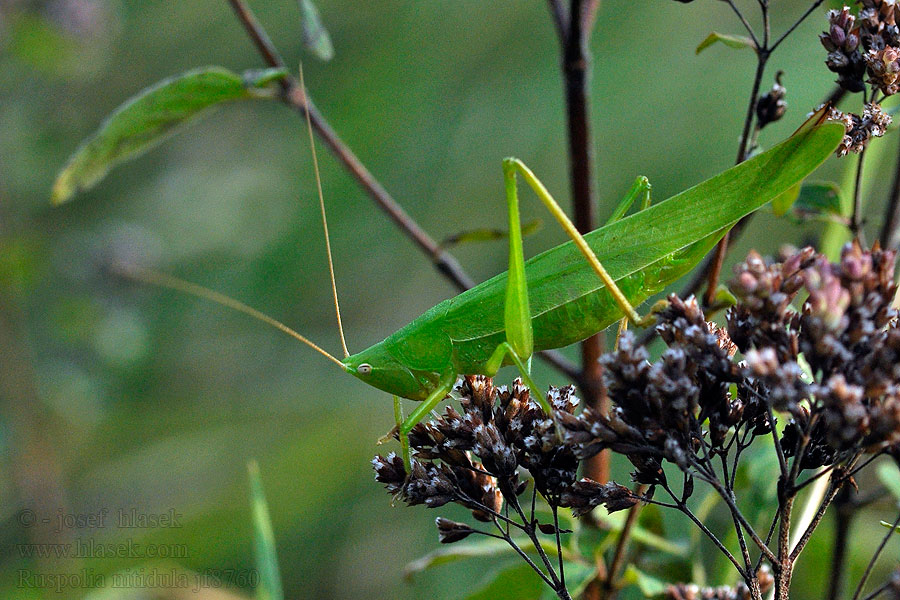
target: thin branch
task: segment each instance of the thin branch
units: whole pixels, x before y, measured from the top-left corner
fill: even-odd
[[[439,246],[402,208],[375,178],[330,126],[316,108],[310,97],[304,94],[293,77],[286,77],[280,80],[283,101],[303,114],[308,110],[313,127],[319,136],[363,187],[370,196],[419,247],[429,256],[436,268],[460,290],[471,288],[474,283],[453,257]],[[263,28],[243,0],[228,0],[234,11],[265,62],[272,67],[285,69],[285,64]]]
[[[632,531],[637,522],[641,506],[639,502],[630,508],[623,527],[619,535],[605,583],[606,590],[614,589],[617,578],[625,559],[625,554]],[[648,486],[639,484],[635,490],[636,495],[641,496],[644,494]]]
[[[569,16],[563,3],[563,0],[548,0],[548,6],[552,16],[557,33],[561,43],[565,43],[565,40],[568,34],[568,30]]]
[[[824,0],[816,0],[799,19],[782,34],[769,48],[770,52],[775,50],[798,26],[802,24],[809,15],[822,4]]]
[[[732,563],[742,578],[747,579],[747,573],[734,556],[715,535],[715,534],[706,527],[696,516],[685,503],[680,500],[671,490],[667,485],[662,484],[662,486],[672,498],[679,510],[691,519],[694,523],[716,546]]]
[[[861,593],[870,574],[891,536],[895,534],[896,529],[900,523],[900,515],[899,513],[892,526],[884,536],[868,564],[863,575],[860,580],[852,599],[853,600],[858,600]]]
[[[771,431],[774,445],[779,462],[782,477],[786,477],[788,474],[788,469],[785,455],[777,432],[776,423],[771,405],[771,404],[760,397],[760,400],[763,401],[767,409],[767,418]]]
[[[849,225],[849,228],[854,237],[858,239],[862,242],[861,220],[862,216],[862,196],[861,192],[862,184],[862,176],[866,151],[865,146],[859,155],[855,177],[853,201],[853,208]]]
[[[553,516],[558,559],[558,566],[560,583],[561,589],[566,589],[565,574],[563,555],[561,544],[561,536],[559,527],[558,508],[556,504],[552,504],[551,508]],[[532,505],[532,518],[534,514],[534,508]]]
[[[773,565],[777,564],[777,557],[760,538],[752,526],[737,506],[730,492],[724,488],[718,478],[714,477],[708,478],[702,478],[706,481],[718,492],[732,513],[738,520],[759,549]],[[694,464],[695,468],[702,467],[695,462]]]
[[[752,27],[738,7],[734,3],[732,0],[726,0],[728,4],[736,14],[748,33],[754,44],[755,48],[760,48],[761,46],[754,32]]]
[[[513,540],[500,525],[495,519],[494,522],[495,525],[500,532],[502,537],[519,555],[541,578],[547,585],[556,590],[555,584]]]
[[[897,248],[900,243],[900,151],[898,151],[898,156],[889,199],[885,214],[885,218],[879,238],[883,248],[887,250]]]

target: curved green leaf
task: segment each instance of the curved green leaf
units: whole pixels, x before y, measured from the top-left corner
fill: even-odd
[[[278,565],[275,540],[268,507],[263,489],[258,463],[254,459],[248,463],[251,507],[253,519],[254,537],[254,547],[258,577],[258,583],[255,596],[256,600],[284,600],[284,595]]]
[[[756,48],[753,42],[749,37],[712,32],[696,47],[695,54],[698,54],[707,48],[717,43],[721,43],[729,47],[737,49],[746,48]]]
[[[210,107],[232,100],[273,97],[271,93],[258,86],[267,84],[280,76],[277,71],[258,72],[247,80],[239,75],[219,67],[209,67],[190,71],[162,81],[142,91],[115,110],[94,134],[78,148],[58,176],[53,187],[51,199],[54,204],[62,204],[79,192],[90,188],[98,182],[117,164],[140,155],[160,142],[176,128]]]
[[[801,192],[801,188],[802,182],[799,182],[783,193],[779,195],[772,200],[772,205],[773,211],[776,216],[783,216],[788,212],[797,200]]]

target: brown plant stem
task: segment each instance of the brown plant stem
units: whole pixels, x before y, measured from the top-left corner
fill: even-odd
[[[900,245],[900,150],[898,150],[897,157],[897,165],[896,165],[883,225],[879,237],[882,247],[889,250],[898,248]]]
[[[841,489],[834,501],[835,511],[835,526],[828,591],[828,600],[837,600],[843,596],[843,591],[845,575],[845,562],[850,530],[856,507],[852,497],[853,490],[851,486],[844,485]]]
[[[561,55],[561,66],[564,82],[571,191],[575,226],[583,234],[594,229],[596,217],[596,203],[592,174],[593,154],[591,140],[589,105],[590,56],[588,45],[599,0],[572,0],[567,11],[560,0],[551,0],[550,5],[559,36]],[[602,371],[598,361],[603,351],[603,342],[601,334],[595,334],[581,343],[581,389],[587,405],[599,409],[605,414],[609,409],[601,392],[601,381]],[[609,481],[610,456],[608,451],[603,451],[585,464],[585,475],[601,483]]]
[[[313,127],[317,134],[382,210],[386,212],[398,227],[410,237],[432,261],[437,269],[459,289],[464,291],[475,284],[461,267],[454,257],[440,247],[403,209],[335,132],[316,108],[308,94],[304,94],[293,77],[288,76],[281,79],[282,99],[292,107],[305,115],[307,110]],[[285,68],[284,62],[263,28],[243,0],[227,0],[264,60],[270,67]]]
[[[895,531],[900,523],[900,513],[898,515],[891,527],[884,536],[875,552],[871,558],[860,580],[853,596],[851,600],[858,600],[872,571],[880,556],[888,542],[895,533]]]
[[[403,209],[337,134],[317,109],[308,93],[304,94],[293,77],[287,76],[280,80],[283,101],[304,116],[308,110],[311,123],[315,132],[373,200],[422,251],[432,262],[440,274],[447,278],[460,292],[473,287],[474,283],[455,258],[430,237]],[[227,0],[267,66],[278,68],[285,68],[283,60],[264,29],[243,0]],[[546,349],[537,354],[547,363],[580,385],[583,380],[580,370],[559,352]]]
[[[848,226],[853,237],[859,240],[864,247],[865,245],[862,228],[862,177],[867,147],[864,147],[858,157],[857,168],[854,182],[853,207],[849,225]]]
[[[604,581],[604,588],[607,595],[613,593],[617,587],[617,581],[621,570],[624,564],[626,553],[633,528],[637,523],[642,504],[638,503],[630,508],[623,527],[618,538],[606,579]],[[644,485],[639,485],[634,489],[636,496],[643,496],[646,492],[649,486]]]

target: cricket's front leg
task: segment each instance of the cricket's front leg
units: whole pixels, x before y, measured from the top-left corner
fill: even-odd
[[[408,474],[411,468],[411,461],[408,436],[412,429],[430,413],[452,390],[457,378],[457,373],[449,373],[442,377],[437,387],[416,408],[409,416],[403,419],[399,399],[395,395],[394,402],[395,419],[396,423],[395,430],[398,435],[401,445],[404,463]]]

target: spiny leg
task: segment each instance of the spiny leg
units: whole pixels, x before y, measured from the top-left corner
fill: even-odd
[[[597,258],[593,251],[546,188],[523,162],[515,158],[508,158],[503,161],[505,169],[515,169],[526,181],[546,207],[556,219],[588,261],[592,268],[606,286],[614,300],[628,320],[639,326],[646,326],[655,322],[655,316],[653,312],[643,317],[637,312]]]

